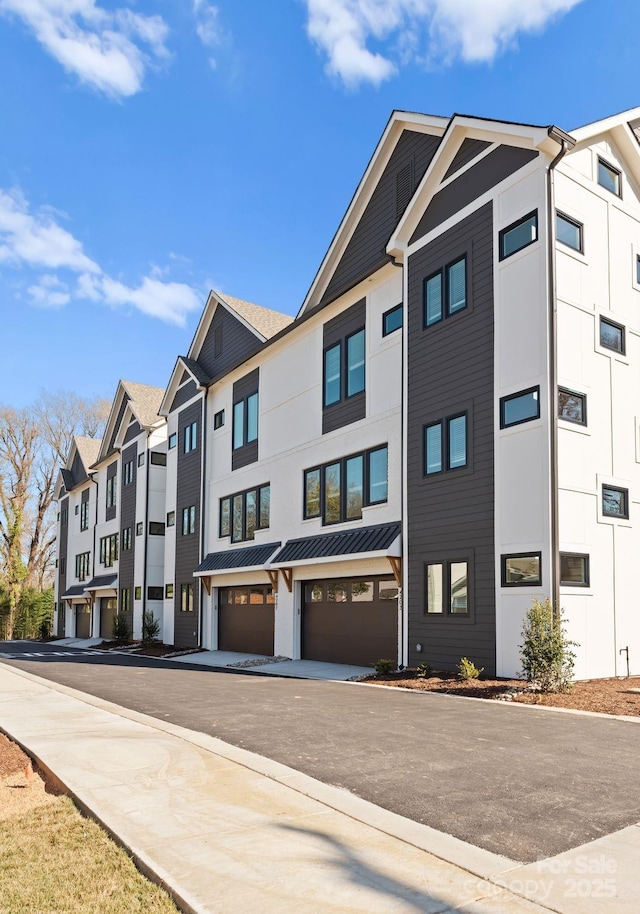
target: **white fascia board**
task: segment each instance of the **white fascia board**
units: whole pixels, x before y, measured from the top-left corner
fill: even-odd
[[[54,500],[59,501],[63,491],[66,492],[62,476],[62,472],[59,468],[56,483],[54,490]]]
[[[489,121],[472,117],[456,115],[452,119],[442,140],[422,179],[389,242],[386,250],[387,254],[402,262],[404,252],[428,204],[439,190],[445,175],[463,141],[468,138],[496,144],[503,144],[528,149],[535,149],[550,154],[551,148],[557,149],[558,143],[554,140],[550,140],[548,128]],[[489,149],[483,155],[489,154]]]
[[[124,443],[124,439],[128,430],[129,425],[132,419],[136,421],[142,426],[138,417],[136,414],[131,402],[129,401],[123,415],[119,430],[114,441],[114,447],[120,451]]]
[[[247,329],[251,332],[262,342],[266,342],[267,338],[261,334],[259,330],[249,322],[224,299],[224,294],[220,293],[217,297],[220,305],[222,306]]]
[[[447,129],[448,119],[414,113],[394,111],[391,116],[366,169],[358,185],[347,210],[334,236],[296,318],[302,317],[312,302],[319,298],[329,282],[335,268],[345,250],[394,150],[401,133],[405,127],[416,131],[442,137]]]
[[[111,408],[101,446],[98,456],[93,468],[97,467],[105,458],[114,429],[120,407],[123,399],[126,392],[121,380],[119,380],[118,385]]]
[[[152,429],[158,428],[166,419],[169,414],[171,405],[178,389],[181,387],[180,380],[183,372],[187,371],[195,383],[198,391],[204,390],[204,387],[193,374],[189,367],[183,361],[181,357],[178,357],[159,409],[159,415],[163,421],[154,423]]]
[[[640,118],[640,107],[636,107],[612,116],[603,120],[594,122],[572,131],[571,134],[575,139],[577,144],[593,142],[597,137],[610,131],[618,127]]]

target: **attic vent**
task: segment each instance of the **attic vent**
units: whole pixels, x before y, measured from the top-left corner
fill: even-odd
[[[404,212],[412,196],[414,189],[414,161],[412,158],[410,162],[396,173],[396,219],[400,218]]]

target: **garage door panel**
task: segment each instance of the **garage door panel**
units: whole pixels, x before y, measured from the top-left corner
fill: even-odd
[[[273,595],[270,587],[254,587],[248,588],[221,589],[219,597],[218,630],[218,648],[222,650],[245,653],[252,653],[272,656],[274,651],[274,612]],[[257,601],[261,595],[262,601]]]
[[[109,640],[113,639],[113,629],[114,621],[117,611],[117,598],[101,598],[100,611],[100,637]]]
[[[90,623],[91,615],[89,610],[83,606],[76,606],[76,638],[90,638]]]

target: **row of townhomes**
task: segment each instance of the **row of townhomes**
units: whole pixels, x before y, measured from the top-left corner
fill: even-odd
[[[569,635],[578,642],[577,678],[605,677],[640,670],[640,606],[634,566],[640,558],[640,108],[573,131],[455,115],[449,118],[394,111],[296,318],[211,291],[188,353],[178,356],[166,390],[121,381],[102,442],[77,438],[58,484],[57,632],[71,636],[111,637],[114,613],[125,613],[134,637],[141,637],[143,610],[155,614],[165,644],[368,665],[383,657],[450,670],[465,655],[491,674],[518,675],[522,619],[533,598],[550,598],[565,609]]]

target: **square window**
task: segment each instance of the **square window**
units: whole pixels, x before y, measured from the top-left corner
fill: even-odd
[[[600,158],[598,158],[597,178],[598,184],[617,196],[621,196],[621,172]]]
[[[556,237],[557,241],[579,252],[583,252],[583,228],[582,224],[558,212],[556,215]]]
[[[224,425],[225,417],[225,413],[224,409],[214,414],[214,431],[220,428]]]
[[[518,586],[528,587],[541,585],[541,552],[506,555],[502,555],[502,587]]]
[[[167,513],[166,520],[166,525],[167,527],[171,527],[175,525],[175,511],[171,511]]]
[[[625,519],[629,517],[629,512],[628,489],[614,486],[602,486],[602,515],[623,518]]]
[[[521,219],[500,231],[499,236],[499,259],[503,260],[520,250],[521,250],[538,240],[538,215],[536,210]]]
[[[587,400],[586,395],[563,388],[558,388],[558,417],[564,420],[585,426],[587,425]]]
[[[560,581],[561,585],[570,586],[583,586],[588,587],[590,583],[589,555],[585,554],[565,553],[560,553]]]
[[[382,333],[383,337],[388,335],[402,327],[403,323],[403,307],[401,303],[383,314],[383,324]]]
[[[600,345],[604,348],[617,352],[624,355],[625,353],[625,328],[620,325],[601,317],[600,320]]]
[[[500,403],[500,427],[505,428],[540,418],[540,405],[539,386],[528,390],[523,391],[501,398]]]
[[[441,472],[443,468],[442,455],[442,422],[437,422],[425,427],[424,434],[425,468],[425,474],[429,475]]]
[[[152,451],[150,455],[150,464],[158,466],[166,466],[167,461],[167,457],[166,453],[157,451]]]
[[[177,433],[174,432],[169,435],[168,440],[168,448],[169,450],[175,448],[177,444]]]

